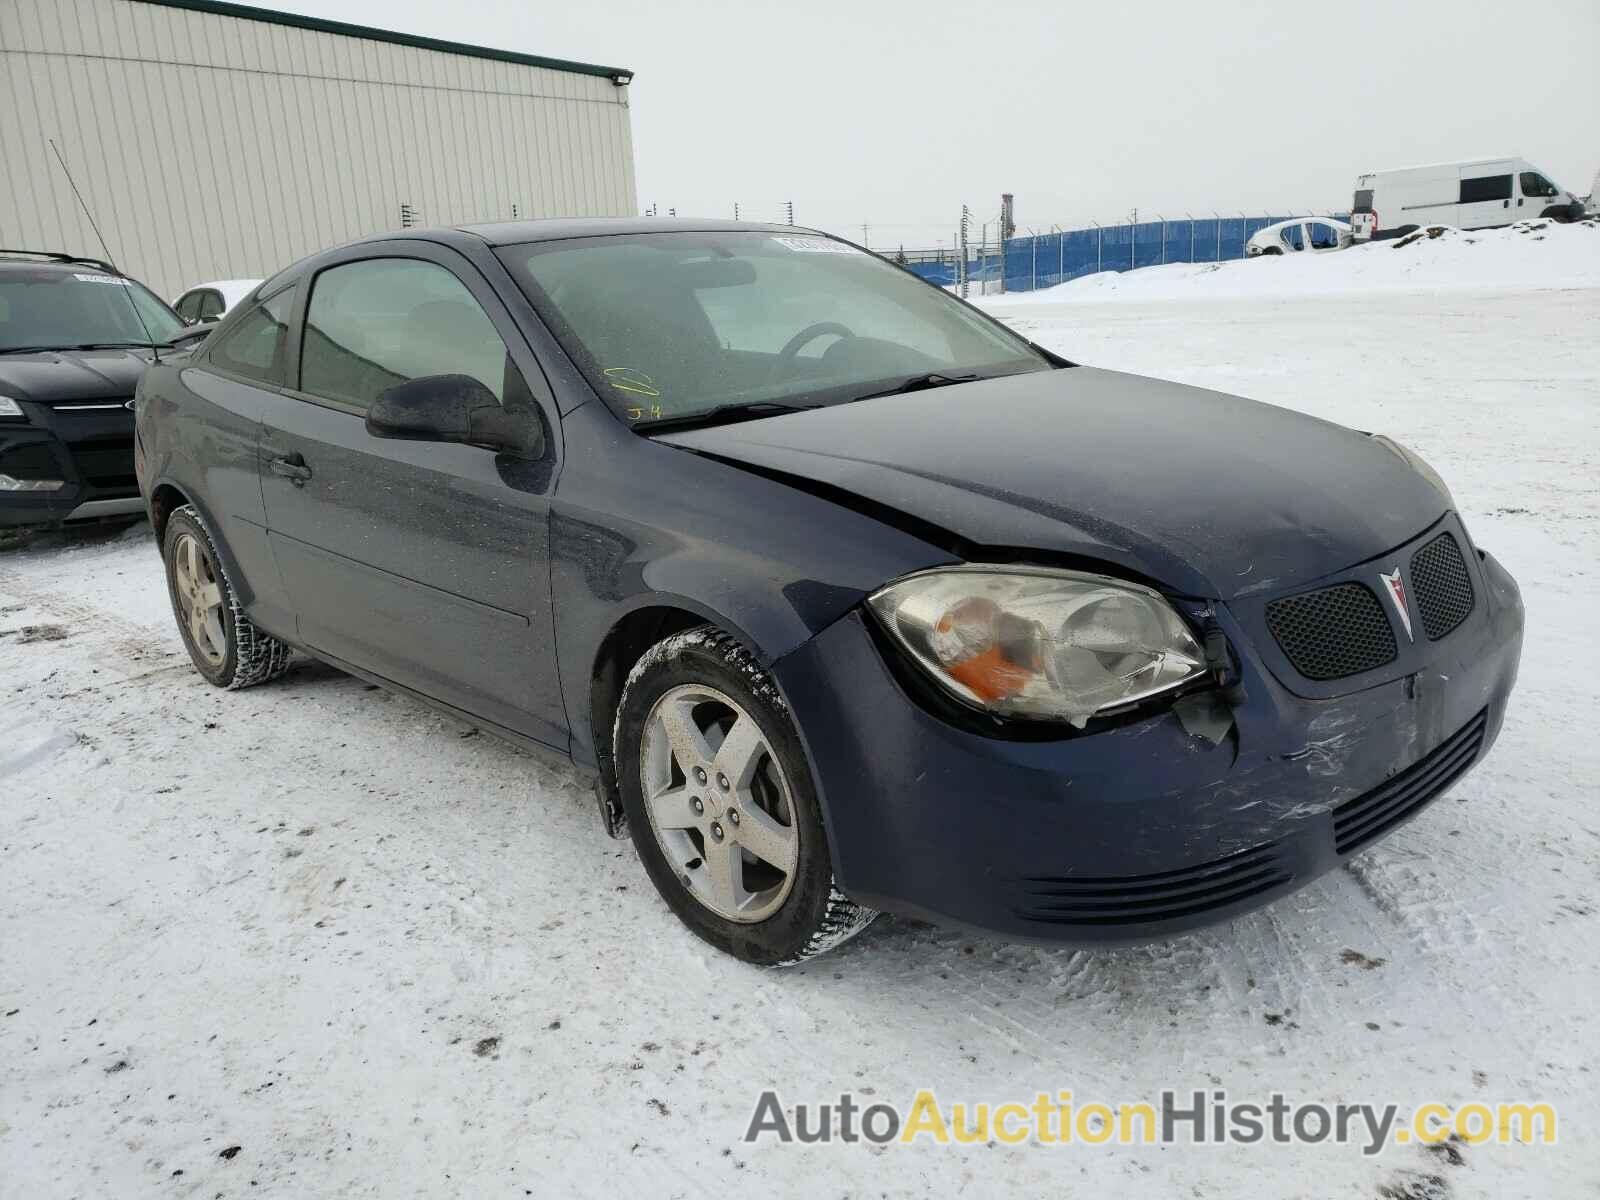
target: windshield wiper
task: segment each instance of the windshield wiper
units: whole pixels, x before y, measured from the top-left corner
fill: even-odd
[[[698,412],[663,417],[634,424],[633,428],[642,432],[689,428],[801,411],[821,407],[815,404],[803,404],[774,401],[751,401],[721,404]]]
[[[904,394],[976,380],[981,377],[976,373],[960,374],[948,374],[937,372],[931,372],[910,377],[894,387],[854,397],[849,402],[854,402],[895,395]]]
[[[120,342],[93,342],[72,344],[38,345],[0,348],[0,354],[13,354],[88,350],[102,349],[143,348],[156,349],[152,343],[118,341]]]

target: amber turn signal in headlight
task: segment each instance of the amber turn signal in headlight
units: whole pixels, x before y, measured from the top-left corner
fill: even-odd
[[[1082,572],[1011,566],[963,566],[922,572],[888,585],[869,598],[869,608],[895,639],[936,683],[963,702],[1000,716],[1065,721],[1081,729],[1091,717],[1164,693],[1207,673],[1204,652],[1178,614],[1158,592],[1137,584]]]

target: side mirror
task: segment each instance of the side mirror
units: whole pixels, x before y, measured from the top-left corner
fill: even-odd
[[[380,393],[369,409],[364,424],[373,437],[467,444],[529,457],[539,457],[543,451],[543,429],[535,411],[507,411],[484,384],[470,375],[448,374],[414,379],[395,385]]]

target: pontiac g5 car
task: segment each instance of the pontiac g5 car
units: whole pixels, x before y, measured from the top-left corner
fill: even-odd
[[[1089,942],[1160,936],[1235,915],[1299,887],[1419,812],[1484,756],[1499,730],[1518,665],[1523,617],[1515,582],[1468,534],[1440,477],[1400,444],[1239,397],[1069,364],[880,258],[823,234],[746,223],[573,220],[406,232],[320,253],[272,278],[187,361],[151,369],[138,399],[138,461],[180,630],[198,671],[219,687],[245,687],[282,672],[292,647],[592,772],[607,829],[628,832],[664,901],[701,938],[752,963],[790,963],[838,943],[885,909],[1029,939]]]
[[[103,262],[64,255],[0,250],[0,527],[17,527],[143,511],[133,468],[133,415],[125,408],[152,356],[151,338],[164,342],[182,327],[174,314],[148,290]]]

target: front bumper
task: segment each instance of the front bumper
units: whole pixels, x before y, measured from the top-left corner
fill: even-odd
[[[0,421],[0,472],[19,478],[58,478],[65,484],[55,491],[0,491],[0,528],[55,524],[64,521],[143,511],[133,466],[133,414],[122,407],[120,400],[54,407],[33,403],[25,404],[26,421]]]
[[[1549,218],[1561,222],[1572,222],[1582,220],[1586,215],[1584,203],[1574,200],[1566,203],[1546,206],[1540,214],[1541,218]]]
[[[808,749],[842,889],[861,904],[1019,939],[1087,944],[1154,938],[1226,919],[1299,888],[1420,811],[1485,754],[1499,731],[1520,658],[1523,612],[1516,584],[1491,556],[1474,554],[1481,601],[1471,619],[1426,650],[1426,662],[1403,676],[1344,695],[1313,698],[1290,691],[1273,675],[1232,613],[1218,605],[1217,617],[1241,659],[1245,699],[1233,707],[1234,730],[1217,745],[1189,733],[1171,710],[1097,733],[1046,741],[1006,740],[963,730],[930,713],[904,690],[858,610],[773,666]]]

